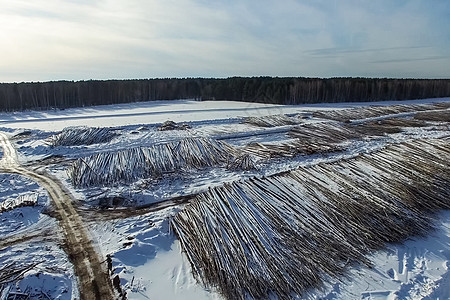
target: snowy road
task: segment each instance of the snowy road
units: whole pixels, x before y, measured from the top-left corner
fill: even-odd
[[[16,152],[6,135],[0,132],[0,143],[3,150],[3,156],[0,162],[0,172],[13,173],[19,174],[27,177],[33,180],[46,189],[55,207],[55,214],[64,233],[65,238],[64,247],[74,266],[76,274],[78,278],[80,294],[82,299],[114,299],[114,292],[109,277],[108,272],[93,247],[82,220],[72,204],[72,196],[60,186],[61,184],[49,177],[21,167],[18,162]]]

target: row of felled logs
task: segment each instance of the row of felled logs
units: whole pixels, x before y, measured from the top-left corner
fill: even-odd
[[[392,145],[381,151],[347,160],[316,165],[268,177],[235,182],[211,189],[201,194],[172,220],[172,225],[193,267],[194,274],[205,286],[216,289],[228,299],[266,298],[275,294],[281,299],[287,299],[294,295],[302,295],[310,288],[319,287],[329,276],[338,277],[344,275],[348,265],[361,263],[370,264],[366,256],[372,251],[383,248],[386,243],[401,242],[412,235],[424,235],[432,228],[434,213],[441,209],[450,209],[450,139],[445,139],[411,141],[407,143]]]
[[[163,174],[173,172],[184,169],[196,169],[204,167],[217,166],[225,166],[234,159],[235,155],[233,148],[224,142],[206,138],[186,138],[179,141],[156,145],[149,147],[142,147],[132,148],[115,152],[103,152],[87,157],[78,159],[68,168],[67,172],[74,186],[79,187],[84,187],[96,185],[109,185],[121,182],[130,182],[140,178],[157,177]]]

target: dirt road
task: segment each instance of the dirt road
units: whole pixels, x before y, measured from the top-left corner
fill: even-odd
[[[0,145],[3,149],[3,156],[0,162],[0,172],[15,173],[25,176],[33,180],[46,189],[55,207],[55,214],[64,233],[65,240],[64,247],[66,252],[74,266],[76,275],[78,279],[79,288],[81,299],[91,300],[92,299],[115,299],[115,294],[113,290],[106,266],[99,257],[93,247],[85,227],[82,219],[75,209],[72,204],[73,197],[61,187],[61,184],[44,174],[40,174],[25,168],[21,167],[18,161],[16,152],[6,135],[0,132]]]

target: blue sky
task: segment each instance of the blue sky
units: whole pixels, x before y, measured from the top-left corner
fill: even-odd
[[[213,1],[201,0],[44,0],[0,0],[0,82],[126,78],[262,76],[302,76],[315,77],[358,76],[377,77],[450,78],[450,0],[440,0],[246,0]]]

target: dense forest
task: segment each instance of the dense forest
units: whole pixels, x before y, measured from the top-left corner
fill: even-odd
[[[254,77],[233,77],[225,79],[205,78],[180,78],[125,80],[54,81],[50,82],[16,83],[0,83],[0,111],[13,111],[29,109],[39,109],[62,108],[158,100],[186,99],[209,100],[229,100],[283,104],[293,104],[331,102],[370,101],[415,99],[445,97],[450,97],[450,79],[398,79],[376,78],[332,78]]]

